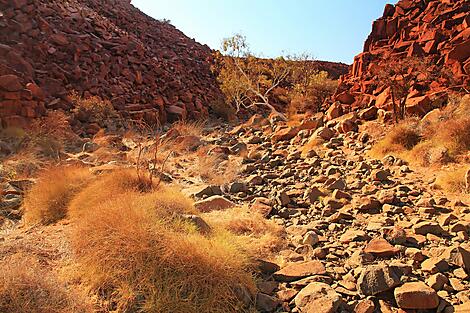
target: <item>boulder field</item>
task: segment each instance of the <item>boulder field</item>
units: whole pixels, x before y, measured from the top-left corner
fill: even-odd
[[[86,97],[96,95],[111,101],[115,108],[132,118],[143,118],[149,122],[165,122],[170,119],[185,118],[200,118],[208,115],[208,106],[222,96],[210,67],[212,49],[189,38],[166,21],[158,21],[144,14],[125,0],[102,1],[98,0],[70,1],[42,0],[0,0],[0,118],[4,126],[27,124],[29,119],[43,115],[49,109],[70,109],[71,102],[67,95],[73,90]]]

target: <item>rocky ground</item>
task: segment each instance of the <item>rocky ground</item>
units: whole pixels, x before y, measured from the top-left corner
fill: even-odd
[[[201,210],[246,205],[285,228],[287,246],[269,257],[263,256],[263,279],[258,282],[259,292],[255,301],[260,312],[354,312],[358,313],[387,312],[470,312],[470,206],[470,197],[463,195],[448,195],[432,188],[432,173],[413,169],[402,160],[391,156],[378,160],[367,157],[367,151],[371,148],[374,138],[361,128],[359,132],[341,132],[345,128],[333,121],[324,126],[314,118],[304,120],[299,127],[288,127],[280,122],[255,116],[239,127],[209,126],[201,136],[171,135],[193,144],[195,149],[205,147],[209,155],[216,155],[223,164],[240,164],[237,179],[225,184],[208,184],[187,174],[194,160],[188,155],[182,154],[170,163],[164,175],[166,180],[180,185],[186,193],[195,198],[195,206]],[[4,229],[20,216],[21,195],[31,182],[27,180],[11,181],[5,185],[0,210],[5,221]],[[29,236],[18,230],[0,232],[0,240],[11,250],[11,243]],[[95,170],[105,170],[125,166],[127,162],[117,159],[110,162],[95,163]],[[70,156],[70,160],[92,163],[97,146],[89,151]],[[122,141],[128,146],[126,154],[134,153],[128,139]],[[39,239],[42,232],[32,231]]]
[[[247,153],[243,159],[242,180],[230,185],[228,198],[241,203],[250,202],[252,210],[259,210],[285,227],[289,242],[289,249],[279,252],[282,268],[272,274],[271,279],[260,284],[261,292],[258,296],[258,305],[261,311],[272,311],[287,312],[375,312],[395,312],[397,307],[406,310],[429,310],[433,312],[470,312],[470,297],[469,279],[470,263],[470,248],[468,241],[470,226],[470,209],[465,203],[469,198],[452,198],[430,188],[429,176],[412,170],[404,161],[391,156],[381,160],[369,159],[367,153],[371,146],[367,132],[338,134],[332,128],[322,127],[314,131],[305,129],[297,133],[281,126],[260,126],[253,123],[231,130],[231,136],[223,135],[216,142],[230,151],[245,149]],[[320,137],[325,143],[302,154],[303,146],[314,137]],[[211,197],[213,188],[205,193]]]

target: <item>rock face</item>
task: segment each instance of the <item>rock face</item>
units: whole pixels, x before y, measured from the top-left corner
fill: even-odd
[[[391,101],[390,89],[379,78],[380,70],[391,65],[388,60],[402,60],[412,56],[421,61],[425,59],[432,65],[431,71],[438,76],[433,79],[419,77],[413,81],[407,101],[407,113],[422,116],[445,99],[447,87],[468,87],[470,83],[470,19],[469,15],[470,3],[465,0],[442,1],[438,0],[401,0],[395,5],[387,4],[382,17],[373,23],[372,31],[365,43],[363,52],[355,57],[354,62],[348,74],[342,77],[336,94],[333,99],[350,108],[373,106],[389,110]],[[409,66],[407,72],[414,71]],[[355,99],[353,103],[351,97]]]
[[[132,6],[129,1],[119,0],[74,0],[70,1],[48,0],[33,0],[15,1],[0,1],[0,116],[3,126],[44,114],[45,110],[59,108],[70,109],[71,104],[66,94],[73,90],[85,96],[96,95],[111,100],[116,109],[131,117],[143,117],[150,121],[184,117],[195,118],[207,115],[209,104],[218,100],[221,94],[210,68],[211,50],[189,38],[168,23],[152,19]]]

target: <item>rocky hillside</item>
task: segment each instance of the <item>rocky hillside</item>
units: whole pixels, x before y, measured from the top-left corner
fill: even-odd
[[[390,91],[380,77],[380,72],[387,68],[393,67],[397,60],[409,59],[418,65],[423,62],[430,64],[429,70],[433,74],[427,77],[416,75],[416,79],[412,83],[407,102],[407,106],[412,107],[417,104],[423,107],[422,114],[427,112],[440,103],[433,100],[445,98],[448,89],[464,91],[469,90],[470,82],[470,3],[465,0],[451,0],[447,1],[433,0],[428,1],[420,0],[401,0],[395,5],[386,5],[383,16],[373,23],[372,31],[364,45],[364,52],[356,56],[349,73],[343,77],[336,95],[336,99],[344,104],[360,107],[375,105],[380,108],[388,108],[391,100]],[[417,68],[407,67],[405,75],[411,75]]]
[[[219,98],[220,92],[210,69],[211,50],[186,36],[170,24],[152,19],[135,8],[127,0],[73,0],[69,1],[47,0],[0,0],[0,117],[4,126],[25,124],[27,119],[43,115],[48,108],[60,108],[69,109],[71,104],[67,96],[73,89],[83,95],[96,95],[111,100],[115,108],[123,112],[153,120],[157,117],[164,122],[170,114],[195,118],[206,115],[208,104]]]
[[[341,75],[343,75],[347,73],[349,68],[349,65],[340,62],[318,61],[314,61],[314,66],[321,71],[325,71],[329,73],[330,77],[334,79],[338,79]]]

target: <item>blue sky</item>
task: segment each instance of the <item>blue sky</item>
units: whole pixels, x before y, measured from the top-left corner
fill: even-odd
[[[222,39],[230,36],[236,33],[240,33],[246,36],[252,51],[263,56],[268,57],[306,52],[320,60],[339,61],[350,64],[356,54],[362,51],[363,43],[371,30],[372,21],[381,16],[386,3],[396,3],[397,0],[240,0],[132,0],[132,4],[147,14],[158,19],[169,19],[171,23],[190,37],[215,49],[219,49]]]

